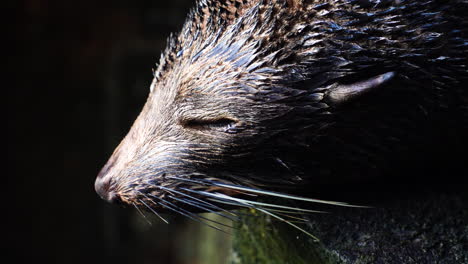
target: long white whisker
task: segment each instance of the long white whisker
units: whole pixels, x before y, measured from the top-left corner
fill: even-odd
[[[146,222],[151,226],[152,226],[152,224],[145,215],[135,203],[132,203],[132,205],[136,208],[140,215],[142,215]],[[139,198],[138,200],[141,202],[141,201]]]
[[[193,200],[197,201],[206,205],[214,209],[222,211],[234,216],[237,217],[237,216],[235,213],[228,211],[213,204],[209,203],[205,201],[192,196],[182,192],[180,192],[176,190],[161,186],[154,185],[152,184],[154,186],[167,191],[176,193],[189,198]]]
[[[215,214],[226,218],[232,221],[235,221],[239,219],[236,219],[231,216],[218,212],[214,211],[192,201],[184,200],[185,199],[180,199],[176,197],[169,195],[170,198],[178,201],[195,207]]]
[[[287,220],[275,214],[264,208],[254,206],[250,204],[242,202],[243,201],[233,200],[235,203],[233,204],[242,204],[246,207],[248,207],[253,208],[257,210],[273,217],[292,226],[302,232],[314,239],[314,241],[319,241],[319,239],[313,235],[302,228]],[[232,197],[222,194],[218,194],[213,196],[223,199],[232,200]],[[225,202],[223,201],[218,201],[223,203]],[[219,199],[214,199],[217,200]]]
[[[267,210],[260,208],[255,208],[258,210],[275,218],[290,225],[304,233],[310,236],[316,242],[320,241],[319,240],[319,239],[310,233],[296,225],[272,213]]]
[[[262,206],[278,208],[291,210],[292,211],[306,212],[313,213],[327,213],[323,211],[322,211],[306,209],[293,207],[286,206],[274,204],[259,202],[242,199],[228,196],[225,196],[224,198],[231,201],[236,201],[245,203],[253,205],[258,205]],[[202,191],[196,191],[190,190],[204,195],[215,197],[219,197],[221,196],[217,196],[213,193],[206,192]],[[286,212],[288,211],[284,211],[282,212]],[[185,189],[188,190],[190,189]]]
[[[224,224],[214,220],[210,219],[207,218],[197,214],[195,214],[182,208],[178,207],[178,209],[196,218],[201,219],[215,223],[219,225],[225,226],[230,228],[234,228],[232,226]],[[168,201],[165,200],[163,201],[173,206],[177,206],[172,203]],[[183,200],[179,199],[175,199],[185,203]],[[169,196],[169,197],[174,198],[176,197],[173,197]]]
[[[152,208],[143,201],[144,200],[139,199],[140,202],[157,216],[164,222],[167,224],[169,224],[169,222],[165,219],[158,213]],[[146,196],[146,195],[141,192],[137,191],[144,196],[145,196],[148,200],[153,201]]]
[[[205,185],[221,187],[231,189],[244,191],[271,196],[302,201],[334,205],[338,206],[353,207],[368,208],[367,206],[363,206],[353,205],[343,202],[330,201],[303,197],[276,192],[242,186],[222,183],[213,181],[196,180],[183,178],[172,176],[167,176],[168,178],[172,178],[185,181],[197,183]]]
[[[237,206],[250,208],[254,208],[254,206],[250,205],[238,204],[240,203],[234,202],[229,202],[227,201],[214,198],[207,198],[208,200],[224,204]]]
[[[244,202],[250,204],[263,206],[270,207],[285,209],[302,212],[319,213],[326,213],[323,211],[314,210],[299,208],[286,206],[273,204],[260,202],[252,201],[238,198],[232,197],[231,196],[232,200],[236,200]],[[288,211],[283,211],[286,212]]]
[[[209,224],[199,219],[200,217],[177,206],[156,196],[149,194],[151,196],[160,200],[161,201],[157,203],[162,206],[189,218],[195,221],[203,224],[222,232],[229,234],[228,232],[215,226]]]
[[[317,237],[314,236],[310,233],[296,225],[277,215],[264,208],[258,207],[254,207],[255,209],[260,211],[273,217],[292,226],[297,229],[303,232],[311,237],[316,241],[319,241]],[[221,198],[230,199],[232,199],[233,198],[223,194],[219,194]],[[239,199],[234,198],[235,200],[236,201],[240,203],[246,203],[238,200]]]

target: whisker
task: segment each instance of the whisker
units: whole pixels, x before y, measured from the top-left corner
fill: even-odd
[[[226,204],[241,207],[245,207],[257,210],[291,226],[302,232],[310,237],[315,241],[319,241],[319,239],[304,229],[295,224],[298,221],[290,221],[280,216],[286,214],[285,216],[297,220],[301,223],[307,222],[307,220],[302,218],[292,216],[287,214],[292,214],[301,212],[308,213],[325,213],[325,212],[281,205],[269,203],[253,201],[245,199],[232,197],[221,193],[214,193],[186,188],[180,188],[180,190],[194,193],[205,196],[209,200],[218,203]],[[339,206],[354,207],[369,208],[366,206],[359,206],[341,202],[315,199],[292,195],[232,184],[230,184],[214,181],[210,181],[199,179],[194,179],[182,178],[174,176],[166,176],[169,178],[199,184],[203,186],[213,186],[247,192],[264,195],[301,201],[328,204]],[[178,210],[171,208],[179,213],[184,215],[196,221],[200,222],[218,230],[225,232],[225,231],[210,225],[199,219],[211,220],[200,216],[192,217],[193,213],[187,211],[174,205]],[[171,196],[171,198],[185,203],[201,209],[206,210],[206,207],[196,202],[183,199],[179,199]],[[167,188],[166,191],[171,192],[177,192],[174,190]],[[172,204],[165,200],[164,203]],[[155,186],[164,189],[161,186]],[[204,200],[202,203],[206,203]],[[218,224],[222,223],[214,222]]]
[[[208,197],[207,199],[215,202],[224,204],[231,205],[239,207],[245,207],[254,209],[256,208],[254,205],[243,203],[230,199],[231,197],[223,195],[223,196],[218,195],[220,194],[206,192],[202,191],[197,191],[184,188],[180,188],[191,192],[192,192],[207,196]],[[227,197],[229,197],[228,198],[224,198]]]
[[[145,215],[135,203],[132,203],[132,205],[136,208],[140,215],[144,216],[143,217],[150,226],[152,226],[152,224]],[[139,198],[138,200],[141,202],[141,201]]]
[[[176,193],[189,198],[193,200],[197,201],[206,205],[207,206],[211,207],[211,208],[225,212],[234,216],[237,217],[237,216],[235,213],[228,211],[213,204],[209,203],[205,201],[192,196],[182,192],[180,192],[176,190],[161,186],[153,185],[152,183],[152,185],[164,190]]]
[[[199,219],[199,216],[197,216],[175,205],[156,196],[149,194],[151,196],[162,201],[157,203],[164,207],[175,212],[187,217],[194,221],[201,223],[224,233],[229,234],[228,232],[215,226],[209,224]]]
[[[238,219],[240,218],[235,218],[231,216],[218,212],[214,211],[203,206],[199,204],[192,201],[189,201],[185,199],[180,199],[176,197],[172,196],[169,196],[170,198],[190,205],[195,207],[215,214],[226,218],[232,221],[240,220]]]
[[[223,226],[233,229],[237,229],[235,227],[228,224],[225,224],[215,220],[211,219],[208,218],[200,215],[194,214],[191,215],[197,216],[196,217],[213,223]]]
[[[242,199],[238,198],[232,197],[234,199],[251,204],[269,207],[279,208],[283,209],[287,209],[293,211],[303,212],[316,213],[324,213],[324,211],[313,210],[286,206],[268,203],[259,202]],[[290,212],[288,211],[282,211],[285,212]],[[268,210],[272,210],[274,209],[270,209]]]
[[[278,215],[289,218],[293,219],[295,220],[291,220],[291,222],[296,223],[305,223],[310,222],[310,221],[304,218],[291,215],[292,212],[286,212],[279,210],[269,209],[270,212],[274,212]]]
[[[179,207],[178,208],[178,209],[188,214],[189,214],[194,217],[199,219],[203,219],[207,221],[208,221],[224,226],[231,228],[233,228],[233,227],[219,222],[196,214]],[[165,203],[168,203],[173,206],[177,207],[176,205],[168,201],[164,200]]]
[[[221,200],[214,198],[206,198],[209,199],[211,201],[212,201],[224,204],[237,206],[250,208],[254,208],[254,206],[249,206],[237,203],[238,202],[231,202],[223,200]]]
[[[181,190],[184,190],[190,192],[199,194],[210,197],[219,198],[221,197],[218,194],[214,193],[207,192],[203,191],[199,191],[186,188],[181,188]],[[238,203],[235,204],[238,205]],[[233,199],[228,199],[231,200]]]
[[[324,200],[309,198],[276,192],[259,189],[252,188],[244,186],[229,184],[222,183],[213,181],[197,180],[183,178],[172,176],[166,176],[169,178],[191,182],[197,183],[205,185],[222,187],[232,189],[245,191],[260,194],[277,197],[290,199],[316,203],[329,204],[339,206],[351,207],[370,208],[366,206],[352,205],[344,202],[340,202]]]
[[[300,231],[308,235],[316,241],[319,241],[317,237],[313,236],[313,235],[302,228],[287,220],[273,213],[267,209],[266,208],[258,207],[254,207],[255,209],[260,211],[277,219],[290,225]],[[222,194],[217,194],[221,197],[230,200],[228,199],[232,199],[232,197]],[[245,203],[241,201],[240,201],[236,201],[243,204]]]
[[[275,218],[290,225],[300,231],[311,237],[316,242],[320,241],[319,240],[318,238],[313,235],[302,228],[287,220],[286,220],[283,218],[272,213],[267,210],[260,208],[255,208],[258,210]]]
[[[167,224],[169,224],[169,222],[165,219],[158,213],[152,208],[143,201],[144,200],[139,199],[139,201],[145,205],[145,207],[146,207],[162,220],[164,222]],[[152,200],[148,198],[145,194],[138,191],[138,192],[144,196],[149,200],[151,201]]]
[[[227,201],[222,201],[225,200],[234,201],[233,205],[243,205],[246,207],[252,208],[271,216],[283,222],[284,222],[300,231],[309,236],[315,241],[319,241],[318,238],[313,235],[302,228],[291,222],[269,211],[268,209],[260,207],[254,206],[254,205],[243,202],[229,196],[222,194],[213,194],[205,192],[199,191],[202,193],[208,196],[216,197],[221,199],[221,201],[218,199],[213,199],[224,204]]]
[[[224,198],[231,201],[237,201],[242,203],[246,203],[252,205],[257,205],[276,208],[287,209],[288,210],[284,210],[268,209],[271,211],[276,211],[290,213],[302,212],[313,213],[327,213],[323,211],[314,210],[299,208],[280,205],[268,203],[259,202],[242,199],[229,196],[224,196],[230,198]],[[201,191],[197,191],[191,190],[184,188],[185,190],[199,193],[206,196],[216,197],[220,197],[214,193],[212,193]]]

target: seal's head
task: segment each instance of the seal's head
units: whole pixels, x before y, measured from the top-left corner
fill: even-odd
[[[275,5],[261,4],[252,1],[233,10],[221,8],[230,4],[212,1],[208,4],[203,0],[190,16],[179,37],[170,40],[169,46],[161,60],[155,76],[147,102],[128,134],[115,151],[109,161],[100,173],[96,182],[96,190],[104,199],[131,204],[139,203],[150,194],[167,200],[168,191],[161,191],[161,187],[177,190],[183,186],[193,186],[193,182],[188,182],[172,178],[199,179],[224,179],[230,182],[241,179],[244,184],[249,182],[261,160],[274,158],[265,149],[278,143],[269,140],[286,128],[285,116],[290,115],[295,108],[291,103],[306,107],[323,113],[326,104],[320,102],[321,94],[292,88],[293,84],[303,79],[305,66],[291,60],[298,56],[312,56],[314,46],[298,49],[296,42],[285,38],[302,39],[302,25],[294,23],[284,26],[283,19],[301,20],[287,8],[287,2],[273,1]],[[256,149],[261,144],[263,149]],[[205,190],[214,186],[206,186]]]
[[[202,0],[190,15],[178,37],[171,38],[157,69],[146,104],[127,135],[116,149],[96,180],[95,188],[99,195],[106,200],[152,209],[180,210],[185,207],[195,210],[218,210],[206,199],[235,206],[254,206],[251,202],[238,198],[246,195],[270,195],[299,198],[270,191],[308,182],[326,169],[331,171],[334,167],[355,168],[357,163],[373,164],[375,145],[385,148],[395,145],[390,137],[404,137],[405,131],[392,131],[382,115],[375,121],[377,103],[368,108],[360,106],[344,107],[349,102],[378,87],[390,87],[393,81],[413,92],[431,82],[430,89],[439,90],[449,85],[455,90],[461,83],[461,78],[446,78],[434,81],[437,76],[450,76],[467,71],[463,63],[449,58],[460,57],[461,44],[466,43],[461,36],[466,29],[456,29],[457,19],[442,23],[441,18],[448,7],[426,1],[400,1],[392,7],[390,1],[314,1],[310,4],[294,1],[270,0],[226,1]],[[392,104],[392,115],[409,117],[413,106],[400,109]],[[440,30],[446,27],[455,27],[447,38]],[[421,54],[421,49],[434,44],[429,54]],[[323,145],[334,147],[342,152],[325,151]],[[385,131],[388,137],[379,137],[378,131]],[[429,70],[423,67],[429,61],[433,62]],[[354,112],[348,119],[342,112]]]

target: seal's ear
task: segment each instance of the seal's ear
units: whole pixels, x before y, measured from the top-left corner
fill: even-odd
[[[387,73],[379,75],[363,81],[350,84],[335,84],[331,86],[325,94],[324,100],[330,103],[335,105],[340,104],[346,102],[375,88],[381,86],[391,80],[395,76],[395,72],[387,72]]]

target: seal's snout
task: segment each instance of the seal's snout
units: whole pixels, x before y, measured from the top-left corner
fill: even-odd
[[[105,200],[111,203],[118,203],[120,200],[119,196],[116,192],[111,189],[111,185],[108,177],[101,178],[103,177],[98,177],[95,182],[95,190],[100,197]]]
[[[95,182],[95,190],[100,197],[105,200],[107,200],[108,193],[109,189],[109,181],[104,178],[100,177],[98,177]]]
[[[117,203],[121,200],[120,199],[117,193],[113,190],[111,182],[111,179],[107,173],[108,171],[109,166],[107,163],[102,170],[99,173],[96,179],[95,184],[95,190],[98,195],[103,199],[111,203]]]

